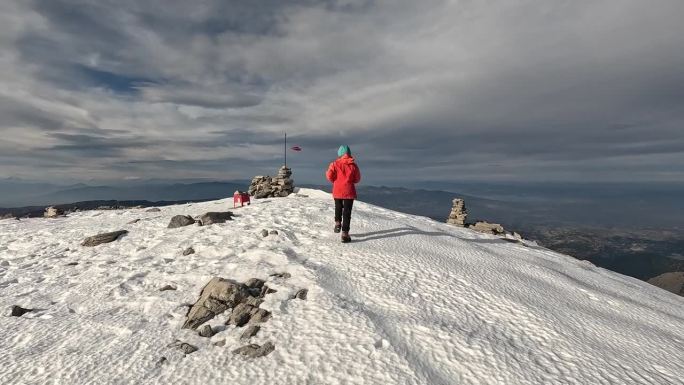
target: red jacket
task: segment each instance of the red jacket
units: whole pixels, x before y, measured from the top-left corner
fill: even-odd
[[[345,154],[330,164],[326,173],[327,178],[333,185],[333,198],[338,199],[357,199],[355,184],[359,182],[361,178],[360,170],[354,161],[354,158],[347,154]]]

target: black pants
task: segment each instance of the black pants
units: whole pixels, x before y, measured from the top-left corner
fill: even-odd
[[[352,208],[354,200],[352,199],[334,199],[335,203],[335,222],[342,222],[342,232],[349,232],[350,228],[350,224]]]

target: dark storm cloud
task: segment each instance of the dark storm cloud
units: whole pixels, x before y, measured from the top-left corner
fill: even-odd
[[[44,177],[42,164],[59,164],[64,177],[75,175],[93,178],[202,176],[223,179],[272,172],[282,158],[282,133],[287,130],[290,144],[302,146],[305,151],[289,156],[300,180],[321,181],[321,171],[342,143],[351,145],[364,169],[366,182],[443,179],[584,180],[677,180],[684,177],[684,31],[681,26],[684,2],[663,0],[651,3],[636,0],[552,2],[527,0],[515,2],[330,0],[326,1],[116,1],[54,0],[25,2],[13,1],[0,4],[0,97],[1,129],[6,140],[0,143],[2,175]]]

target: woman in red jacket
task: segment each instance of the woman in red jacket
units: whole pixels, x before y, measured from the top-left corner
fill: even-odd
[[[327,179],[333,184],[333,196],[335,203],[335,223],[334,232],[338,233],[342,230],[341,239],[343,243],[347,243],[351,241],[349,234],[351,214],[353,203],[357,197],[355,184],[359,182],[361,177],[359,169],[351,155],[350,148],[346,145],[341,145],[338,151],[338,158],[329,165],[326,174]]]

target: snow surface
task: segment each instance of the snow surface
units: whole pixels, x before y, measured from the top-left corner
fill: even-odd
[[[342,244],[332,230],[333,205],[327,193],[303,189],[287,198],[259,200],[234,212],[239,216],[227,224],[166,229],[172,215],[195,214],[232,208],[231,200],[163,207],[159,213],[148,213],[143,209],[79,212],[60,219],[0,220],[0,305],[3,311],[13,305],[39,309],[20,317],[0,316],[0,384],[548,384],[681,384],[684,377],[684,299],[648,284],[530,244],[522,245],[411,215],[402,214],[360,202],[355,204],[352,222],[353,244]],[[274,313],[252,342],[274,341],[277,350],[265,357],[250,360],[230,352],[241,345],[240,331],[228,326],[210,340],[180,328],[188,308],[198,298],[201,288],[213,275],[242,281],[252,277],[264,278],[279,292],[268,295],[263,307]],[[84,237],[123,228],[131,233],[115,242],[91,248],[79,246]],[[199,351],[185,356],[166,345],[177,339],[199,346]],[[310,289],[307,301],[288,299],[300,288]],[[279,234],[261,238],[261,229],[277,229]],[[209,323],[219,327],[227,319],[227,312]],[[268,277],[279,271],[293,274],[289,279]],[[182,250],[192,245],[197,254],[182,256]],[[158,291],[166,284],[177,285],[177,291]],[[225,339],[224,348],[212,344]],[[157,365],[162,355],[169,361]]]

